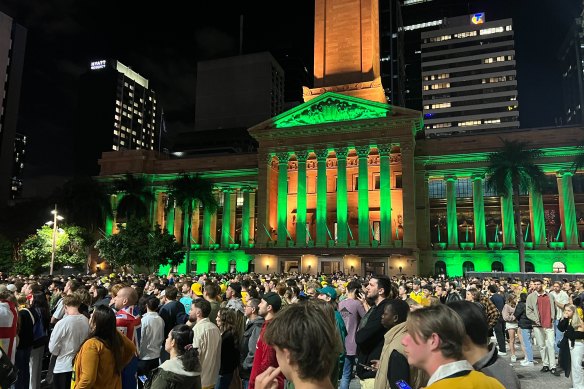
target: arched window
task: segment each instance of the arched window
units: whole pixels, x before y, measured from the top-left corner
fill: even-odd
[[[504,267],[502,263],[499,261],[494,261],[491,266],[491,270],[494,271],[500,272],[504,271]]]
[[[440,274],[446,275],[446,265],[444,261],[437,261],[435,264],[435,275],[442,275]]]
[[[474,263],[470,261],[465,261],[462,265],[463,275],[470,271],[474,271],[475,270]]]
[[[564,263],[560,262],[555,262],[553,265],[553,270],[552,268],[553,273],[566,273],[567,271],[566,265]]]
[[[255,263],[253,259],[249,262],[248,267],[248,272],[252,273],[255,272]]]
[[[531,273],[535,272],[535,267],[533,263],[528,261],[526,261],[525,264],[525,271],[527,272],[531,272]]]
[[[210,263],[209,268],[209,272],[211,273],[215,273],[216,271],[216,265],[217,265],[215,260],[212,260]]]
[[[235,260],[231,260],[229,264],[229,273],[236,273],[236,262]]]

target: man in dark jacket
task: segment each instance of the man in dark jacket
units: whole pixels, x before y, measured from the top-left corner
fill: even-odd
[[[159,309],[159,316],[163,319],[165,324],[164,331],[164,337],[167,338],[169,333],[176,324],[185,324],[188,318],[183,304],[176,300],[178,295],[178,289],[172,285],[165,288],[164,295],[167,302]],[[162,346],[160,358],[161,362],[165,361],[170,357],[168,353],[165,349],[165,345],[163,343]]]
[[[505,304],[505,299],[502,295],[498,293],[498,287],[493,284],[488,287],[491,302],[495,305],[497,309],[501,314],[498,319],[493,329],[497,340],[499,355],[506,355],[505,327],[505,322],[502,316],[502,311]]]
[[[244,308],[247,321],[240,345],[240,377],[242,380],[243,389],[247,389],[256,349],[258,339],[264,322],[264,318],[258,314],[258,308],[261,301],[257,299],[250,299],[246,304]]]
[[[392,289],[390,279],[385,276],[375,276],[369,280],[367,288],[367,299],[371,300],[374,304],[362,319],[356,333],[357,354],[359,363],[356,369],[357,375],[360,379],[362,388],[373,388],[376,372],[372,365],[372,360],[379,360],[383,346],[384,340],[384,336],[387,330],[382,324],[381,317],[385,309],[386,303]]]

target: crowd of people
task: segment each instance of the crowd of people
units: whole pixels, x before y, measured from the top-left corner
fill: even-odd
[[[541,373],[570,376],[573,388],[584,388],[584,322],[583,317],[584,283],[532,278],[526,282],[508,278],[432,278],[369,276],[286,274],[260,274],[146,275],[113,273],[108,276],[0,276],[0,346],[19,372],[13,388],[106,388],[119,389],[164,388],[231,389],[334,388],[347,389],[356,378],[363,389],[451,388],[521,388],[514,366],[534,366],[533,348],[538,347],[541,357]]]

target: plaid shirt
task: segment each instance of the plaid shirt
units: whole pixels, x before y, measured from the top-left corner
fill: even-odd
[[[487,317],[489,328],[494,328],[498,321],[501,315],[501,313],[497,308],[493,302],[487,296],[481,296],[481,303],[483,306]]]

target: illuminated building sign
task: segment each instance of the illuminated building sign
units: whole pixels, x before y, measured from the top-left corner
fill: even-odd
[[[101,69],[106,67],[106,60],[100,60],[98,61],[92,61],[90,64],[90,69],[92,70],[96,70]]]
[[[471,15],[471,23],[476,25],[483,24],[485,21],[485,13],[483,12],[479,13],[478,13]]]

